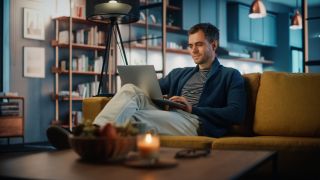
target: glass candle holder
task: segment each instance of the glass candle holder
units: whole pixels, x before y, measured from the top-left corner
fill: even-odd
[[[160,143],[159,136],[155,135],[150,134],[152,133],[146,133],[148,134],[138,135],[137,138],[137,145],[138,151],[140,155],[142,158],[153,159],[157,159],[159,155]]]

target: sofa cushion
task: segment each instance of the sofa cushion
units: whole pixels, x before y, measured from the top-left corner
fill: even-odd
[[[83,100],[82,108],[83,114],[84,121],[85,120],[93,121],[95,118],[109,101],[112,98],[110,97],[91,97]]]
[[[257,93],[259,89],[260,79],[260,73],[251,73],[249,74],[244,74],[243,77],[245,81],[245,84],[247,96],[247,109],[246,116],[243,122],[242,122],[238,125],[233,125],[230,131],[230,134],[234,135],[249,136],[253,135],[253,123],[255,111]]]
[[[284,151],[288,151],[295,152],[293,151],[320,152],[320,138],[300,137],[290,137],[268,136],[257,136],[255,137],[227,137],[219,138],[215,139],[213,145],[213,149],[230,149],[253,150],[269,150]]]
[[[259,135],[290,136],[319,137],[320,135],[320,74],[299,74],[275,72],[264,72],[261,76],[259,92],[257,96],[256,109],[254,124],[254,132]]]
[[[180,148],[184,148],[201,149],[212,148],[212,144],[215,139],[215,138],[200,136],[160,136],[160,141],[161,147],[167,147]]]

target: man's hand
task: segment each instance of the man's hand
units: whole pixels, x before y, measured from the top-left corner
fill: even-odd
[[[185,105],[184,108],[180,108],[183,110],[190,113],[192,112],[192,105],[188,102],[186,98],[181,96],[173,96],[168,100],[172,100],[170,101],[181,103]]]

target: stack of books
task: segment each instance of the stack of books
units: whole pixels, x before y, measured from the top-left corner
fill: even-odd
[[[0,117],[7,116],[19,116],[19,103],[17,102],[0,102]]]
[[[78,84],[78,89],[79,95],[83,98],[91,97],[97,95],[98,88],[99,86],[99,82],[97,81],[93,81],[95,82],[90,82],[86,83]]]

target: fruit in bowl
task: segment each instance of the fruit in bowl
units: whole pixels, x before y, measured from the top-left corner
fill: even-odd
[[[136,130],[132,128],[130,124],[123,127],[116,127],[111,124],[108,124],[101,129],[91,124],[85,123],[87,124],[77,126],[74,132],[74,134],[69,136],[69,141],[72,148],[83,160],[91,161],[95,161],[112,162],[117,161],[124,160],[130,151],[134,150],[136,147]]]

